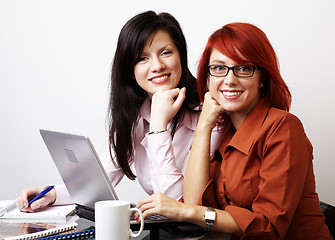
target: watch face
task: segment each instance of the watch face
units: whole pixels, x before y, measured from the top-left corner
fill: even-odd
[[[214,211],[206,211],[205,218],[206,219],[215,220],[216,214],[216,212]]]

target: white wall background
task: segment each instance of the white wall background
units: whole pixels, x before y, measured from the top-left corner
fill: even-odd
[[[290,88],[293,96],[292,112],[300,118],[313,145],[315,158],[314,165],[320,199],[335,205],[335,195],[333,191],[335,163],[334,159],[335,113],[333,105],[335,101],[335,26],[334,1],[330,0],[273,1],[265,0],[175,1],[96,0],[0,0],[0,154],[0,199],[14,199],[25,186],[42,186],[52,183],[61,183],[61,179],[39,134],[40,128],[76,133],[90,136],[99,153],[107,147],[107,132],[105,122],[107,106],[109,73],[118,35],[121,28],[128,19],[138,13],[146,10],[165,11],[172,13],[179,21],[184,31],[188,43],[189,55],[189,66],[192,72],[196,72],[197,62],[209,35],[218,28],[227,23],[237,21],[253,23],[259,27],[267,34],[277,53],[281,66],[282,75]],[[121,198],[131,201],[137,201],[146,195],[136,183],[124,179],[117,189]]]

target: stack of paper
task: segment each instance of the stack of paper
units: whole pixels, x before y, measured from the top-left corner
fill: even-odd
[[[16,208],[15,209],[10,211],[1,217],[0,218],[1,219],[12,220],[16,220],[16,219],[21,221],[25,219],[30,221],[28,222],[37,221],[53,221],[66,220],[66,218],[74,213],[75,209],[75,205],[64,205],[62,206],[50,206],[40,209],[36,210],[34,213],[30,213],[22,212]],[[0,204],[0,209],[2,204],[5,205],[5,201],[1,201]]]

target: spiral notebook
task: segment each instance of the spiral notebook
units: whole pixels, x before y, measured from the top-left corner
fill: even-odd
[[[38,232],[23,235],[8,237],[4,238],[4,240],[23,240],[38,239],[53,235],[68,231],[75,229],[78,224],[76,223],[70,223],[72,224],[68,224],[61,226]]]
[[[95,239],[95,229],[87,229],[89,230],[84,230],[82,231],[65,234],[55,235],[57,236],[45,237],[37,239],[38,240],[59,240],[63,239],[80,240],[78,239],[82,240]]]

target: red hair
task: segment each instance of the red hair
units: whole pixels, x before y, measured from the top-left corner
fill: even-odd
[[[258,66],[262,71],[264,81],[262,89],[262,96],[268,96],[272,106],[287,111],[289,111],[291,103],[291,94],[286,84],[280,75],[279,66],[276,54],[264,32],[252,24],[244,23],[232,23],[224,26],[220,29],[214,32],[209,38],[207,44],[199,62],[197,74],[197,80],[199,95],[202,102],[204,99],[204,95],[208,90],[207,86],[208,74],[207,66],[213,49],[216,49],[229,58],[240,64]]]

